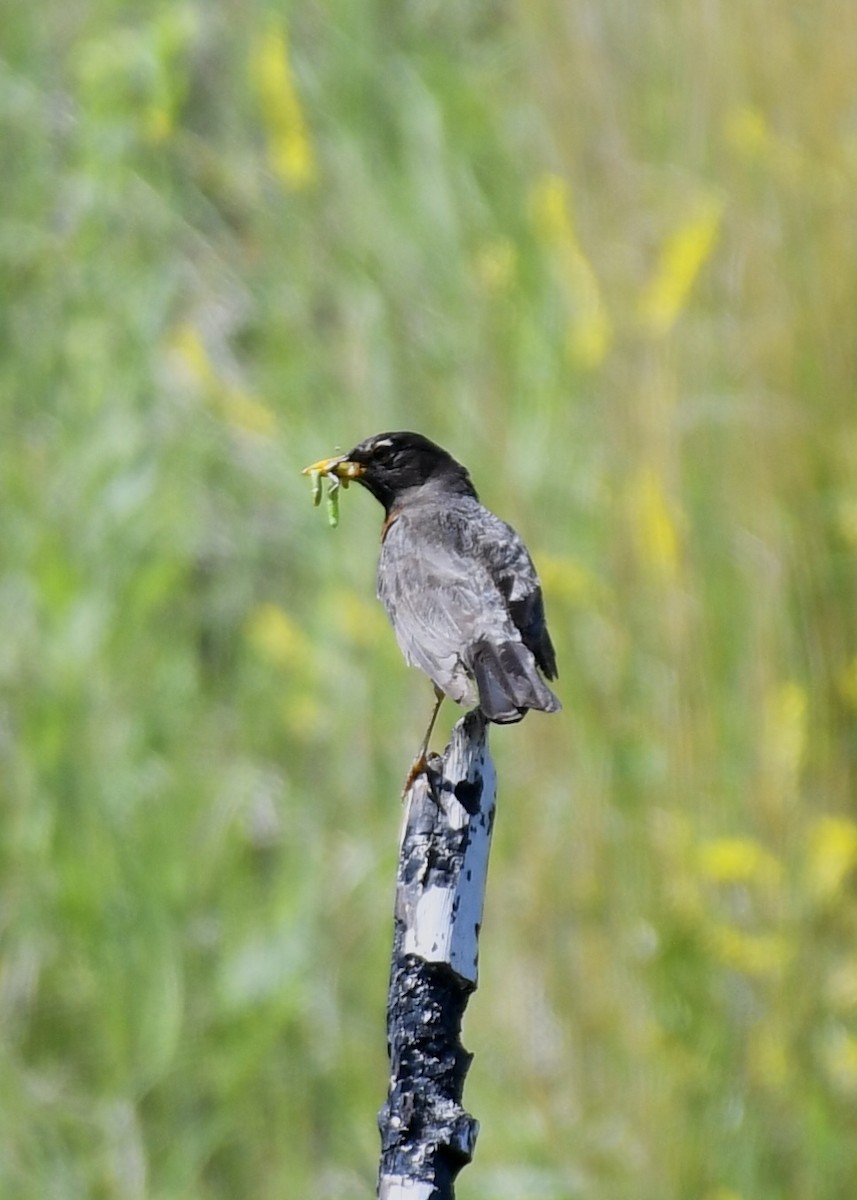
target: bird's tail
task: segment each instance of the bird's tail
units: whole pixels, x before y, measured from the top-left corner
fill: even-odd
[[[561,707],[560,702],[538,675],[533,655],[521,642],[509,641],[498,644],[482,640],[474,645],[471,656],[470,666],[478,687],[480,708],[487,719],[500,724],[513,723],[522,719],[528,709],[533,709],[548,712],[558,711]]]

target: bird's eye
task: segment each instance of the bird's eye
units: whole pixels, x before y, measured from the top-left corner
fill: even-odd
[[[396,454],[395,448],[392,442],[388,438],[375,443],[372,447],[372,455],[375,460],[380,463],[389,463],[395,458]]]

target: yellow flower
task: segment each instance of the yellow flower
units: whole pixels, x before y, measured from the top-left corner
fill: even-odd
[[[757,158],[762,156],[770,138],[770,132],[767,120],[763,112],[755,106],[744,104],[735,107],[728,113],[724,122],[724,133],[727,143],[740,154],[748,158]]]
[[[846,704],[853,709],[857,710],[857,656],[855,656],[839,671],[837,678],[837,687],[840,695]]]
[[[765,698],[762,751],[767,771],[776,787],[783,791],[793,791],[798,782],[804,761],[807,733],[807,717],[808,703],[805,689],[792,680],[774,687]]]
[[[307,637],[294,620],[280,606],[266,602],[256,607],[250,615],[246,629],[248,639],[258,655],[271,661],[281,668],[293,668],[297,665],[303,666],[311,659]]]
[[[654,574],[668,580],[674,579],[678,572],[680,543],[678,518],[666,495],[661,476],[652,468],[646,467],[631,481],[629,496],[630,511],[639,554],[642,561]]]
[[[392,645],[392,637],[387,643],[390,628],[380,605],[370,602],[351,590],[343,590],[337,595],[334,610],[338,626],[350,644],[368,647]]]
[[[220,403],[223,414],[231,425],[244,431],[270,437],[277,433],[277,420],[275,412],[262,401],[247,393],[234,388],[224,389]]]
[[[660,336],[669,332],[686,305],[691,290],[702,268],[714,251],[721,222],[723,205],[719,198],[708,197],[704,200],[696,212],[672,233],[663,247],[654,275],[642,294],[639,307],[641,322],[653,335]]]
[[[242,431],[272,437],[277,433],[277,420],[275,412],[263,402],[249,393],[227,383],[223,380],[198,331],[191,323],[185,321],[173,334],[171,347],[192,380],[206,395],[206,399],[230,425]]]
[[[268,132],[269,152],[272,169],[287,186],[298,189],[314,182],[316,172],[315,155],[289,58],[286,31],[271,29],[261,37],[251,63],[253,73],[261,99],[262,116]]]
[[[210,386],[215,381],[216,373],[198,330],[187,321],[176,328],[171,341],[171,348],[195,382],[202,386]]]
[[[782,875],[782,865],[776,857],[752,838],[717,838],[700,846],[698,858],[700,871],[704,878],[716,883],[749,883],[758,882],[764,885],[778,882]]]
[[[857,497],[851,495],[841,498],[837,506],[836,516],[839,529],[842,535],[853,547],[857,546]]]
[[[745,975],[761,978],[779,975],[788,964],[793,955],[793,947],[785,936],[777,934],[750,934],[733,926],[721,923],[711,923],[706,932],[707,942],[713,955],[729,968]]]
[[[849,876],[857,867],[857,823],[845,817],[822,816],[809,832],[807,851],[807,882],[812,893],[818,898],[824,900],[831,899],[839,894]]]
[[[551,600],[562,600],[569,604],[587,608],[596,608],[605,599],[606,588],[603,582],[583,564],[570,557],[562,557],[541,552],[537,557],[540,578],[545,592]]]
[[[723,128],[724,137],[727,144],[740,158],[760,164],[782,180],[789,182],[795,181],[808,170],[817,170],[796,145],[789,142],[774,132],[763,110],[751,105],[739,105],[726,115]]]
[[[568,297],[571,314],[567,336],[568,353],[572,361],[583,367],[592,368],[598,366],[608,353],[612,339],[612,325],[604,303],[596,274],[581,245],[573,225],[569,192],[566,182],[558,176],[550,173],[542,177],[533,188],[531,200],[532,221],[537,235],[553,256]]]

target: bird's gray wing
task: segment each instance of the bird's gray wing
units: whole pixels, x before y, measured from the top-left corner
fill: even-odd
[[[513,528],[494,514],[480,505],[481,513],[478,521],[467,522],[461,529],[462,553],[482,563],[506,602],[510,619],[546,677],[554,680],[557,676],[555,652],[547,629],[541,585],[530,555],[523,541]]]
[[[476,696],[468,675],[469,666],[461,658],[463,650],[486,637],[516,639],[518,635],[509,616],[504,599],[484,563],[466,553],[456,521],[447,519],[449,515],[428,514],[418,510],[400,515],[388,528],[382,547],[378,571],[378,595],[387,610],[401,650],[409,662],[423,670],[444,692],[463,703],[472,703]]]

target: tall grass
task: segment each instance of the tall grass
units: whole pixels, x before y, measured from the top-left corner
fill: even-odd
[[[299,467],[381,428],[420,428],[469,464],[484,499],[522,530],[542,569],[566,710],[494,735],[502,791],[483,940],[482,982],[464,1036],[477,1055],[466,1097],[483,1130],[461,1197],[837,1200],[852,1195],[857,1161],[856,631],[857,467],[856,27],[847,4],[752,0],[740,5],[502,3],[285,5],[46,3],[5,13],[0,58],[3,175],[0,227],[6,318],[0,326],[0,764],[0,1198],[163,1200],[371,1194],[377,1149],[374,1116],[386,1086],[383,1019],[400,782],[431,704],[427,683],[404,667],[372,593],[379,513],[369,496],[348,492],[335,533],[311,507]]]

